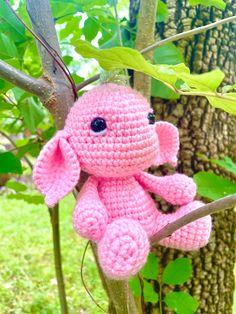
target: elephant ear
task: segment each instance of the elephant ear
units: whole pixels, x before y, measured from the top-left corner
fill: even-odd
[[[79,179],[80,173],[80,167],[79,162],[76,155],[68,141],[68,137],[64,131],[59,131],[44,147],[40,153],[33,170],[33,179],[37,187],[41,193],[45,195],[45,202],[49,207],[53,207],[57,202],[71,191],[77,183]]]
[[[177,156],[179,148],[179,133],[177,128],[173,125],[170,123],[161,121],[156,123],[156,131],[158,136],[159,144],[159,149],[160,151],[158,156],[155,162],[155,165],[161,165],[167,163],[172,164],[170,165],[176,166],[177,162]]]

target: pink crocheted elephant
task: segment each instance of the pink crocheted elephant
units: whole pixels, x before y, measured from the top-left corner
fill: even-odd
[[[58,132],[45,146],[41,152],[34,168],[33,177],[37,187],[45,196],[46,204],[51,207],[72,190],[78,182],[81,169],[91,174],[84,186],[78,198],[73,217],[74,228],[81,236],[97,242],[99,261],[102,268],[109,277],[116,279],[124,279],[137,273],[145,263],[149,250],[149,239],[159,230],[169,223],[201,206],[201,202],[193,200],[196,193],[196,186],[192,179],[182,174],[176,174],[163,177],[157,177],[143,171],[152,165],[160,165],[166,163],[176,165],[179,146],[178,129],[168,122],[155,122],[155,117],[146,100],[137,92],[128,87],[118,85],[111,83],[105,83],[84,94],[74,105],[67,118],[64,130]],[[161,245],[184,250],[195,250],[207,244],[211,229],[211,217],[207,216],[185,226],[160,242]],[[181,205],[175,213],[165,214],[158,211],[154,202],[148,192],[153,192],[160,196],[173,205]]]

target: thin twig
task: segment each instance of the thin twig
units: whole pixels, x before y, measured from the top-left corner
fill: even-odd
[[[113,5],[115,13],[115,17],[117,33],[117,36],[120,48],[121,47],[123,47],[122,35],[120,25],[120,21],[118,12],[117,7],[117,0],[113,0]],[[124,74],[128,77],[129,76],[128,74],[128,70],[126,69],[123,70]]]
[[[88,79],[77,85],[76,86],[76,91],[78,91],[82,89],[86,86],[96,81],[100,78],[100,74],[96,74],[96,75]]]
[[[236,194],[235,194],[220,199],[207,204],[201,207],[200,207],[175,221],[170,223],[164,227],[153,236],[151,240],[152,244],[152,245],[156,244],[161,240],[169,236],[175,232],[175,231],[192,222],[198,219],[215,213],[219,211],[221,211],[232,208],[236,206]]]
[[[117,0],[113,0],[113,5],[115,13],[116,28],[117,30],[117,36],[119,44],[122,48],[123,45],[121,31],[120,27],[120,23],[117,7]]]
[[[26,91],[31,93],[41,98],[41,99],[44,98],[48,97],[52,94],[52,90],[51,86],[40,79],[36,79],[16,69],[9,64],[6,63],[2,60],[0,60],[0,77],[5,80],[25,90]]]
[[[217,27],[223,24],[232,22],[236,20],[236,16],[232,16],[209,24],[190,30],[171,36],[163,40],[159,41],[156,42],[149,46],[145,48],[140,51],[143,55],[144,54],[156,48],[157,47],[163,46],[164,44],[172,42],[197,34],[204,32],[215,27]]]
[[[64,283],[63,273],[62,269],[61,256],[60,237],[59,216],[59,205],[57,204],[56,206],[52,208],[48,208],[48,210],[50,215],[52,228],[53,242],[54,259],[56,275],[57,279],[58,290],[61,308],[61,313],[64,314],[68,314],[68,308],[66,298]]]

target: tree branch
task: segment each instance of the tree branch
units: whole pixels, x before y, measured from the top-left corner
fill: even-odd
[[[148,45],[149,45],[154,41],[156,16],[157,6],[158,0],[151,0],[147,1],[145,0],[141,0],[139,13],[138,17],[137,30],[136,43],[135,48],[140,51],[141,50]],[[140,72],[134,72],[134,87],[139,91],[149,100],[151,92],[151,77],[147,75]],[[152,60],[153,54],[151,50],[147,55],[148,59]]]
[[[190,30],[171,36],[163,40],[159,41],[158,41],[147,47],[139,51],[143,54],[144,54],[156,48],[157,47],[163,46],[165,44],[172,42],[177,41],[181,39],[201,33],[213,28],[218,27],[223,24],[232,22],[236,20],[236,16],[232,16],[206,25]]]
[[[2,60],[0,60],[0,78],[1,78],[25,90],[26,91],[35,95],[42,99],[46,99],[49,98],[53,91],[51,86],[45,82],[41,79],[37,79],[33,78],[22,72],[16,69]]]
[[[152,245],[156,244],[161,240],[169,236],[175,232],[175,231],[192,222],[198,219],[215,213],[223,210],[232,208],[236,206],[236,194],[235,194],[220,199],[207,204],[193,211],[173,222],[168,224],[153,236],[151,240]]]
[[[16,17],[24,26],[33,36],[38,42],[39,43],[45,48],[49,55],[51,55],[53,59],[59,66],[70,82],[75,96],[75,99],[77,99],[77,96],[75,88],[75,84],[72,77],[71,77],[69,69],[67,67],[63,61],[60,55],[56,49],[52,48],[48,42],[46,42],[44,38],[42,38],[33,31],[20,17],[13,8],[10,3],[9,0],[5,0],[9,8]],[[58,44],[58,49],[59,47],[59,42]]]
[[[49,101],[44,105],[49,109],[53,116],[55,120],[56,125],[58,129],[62,129],[66,118],[70,109],[74,102],[74,95],[71,86],[70,82],[64,72],[48,51],[42,46],[40,42],[37,42],[39,52],[41,60],[42,65],[44,70],[44,75],[52,82],[55,89],[54,95]],[[48,44],[55,52],[60,58],[61,53],[53,19],[50,5],[49,0],[28,0],[26,1],[28,14],[29,14],[34,31],[38,37],[42,38],[43,42]]]

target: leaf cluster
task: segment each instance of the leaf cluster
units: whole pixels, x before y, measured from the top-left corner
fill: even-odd
[[[191,260],[188,258],[178,258],[168,263],[161,274],[159,270],[159,265],[157,257],[153,253],[149,253],[147,262],[137,277],[134,277],[129,280],[130,287],[135,297],[143,297],[145,302],[150,302],[159,306],[160,312],[162,314],[163,302],[169,308],[179,314],[191,314],[195,313],[198,307],[198,301],[187,292],[179,291],[179,287],[190,279],[192,275],[192,269]],[[175,288],[175,290],[167,293],[163,299],[163,295],[162,289],[164,285],[167,285]],[[158,288],[153,285],[153,280],[157,280],[158,284]]]

